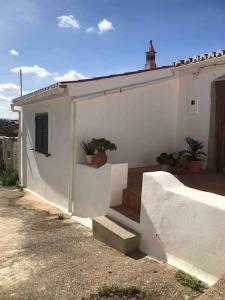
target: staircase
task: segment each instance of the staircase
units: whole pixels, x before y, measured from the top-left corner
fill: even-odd
[[[122,204],[120,205],[115,206],[111,207],[113,209],[129,218],[134,221],[138,223],[140,222],[140,217],[141,197],[141,193],[127,189],[124,189],[123,192]]]
[[[138,223],[140,222],[141,197],[142,181],[143,173],[155,170],[155,168],[153,167],[147,167],[145,168],[139,168],[129,169],[128,174],[128,183],[127,188],[123,190],[122,204],[120,205],[114,206],[110,208],[114,210],[125,216]]]
[[[145,172],[152,171],[152,168],[138,168],[134,169],[129,169],[128,174],[128,183],[127,188],[123,190],[122,204],[114,206],[109,208],[108,216],[103,216],[95,218],[92,222],[93,226],[93,234],[94,238],[99,240],[104,243],[112,247],[125,254],[131,254],[139,249],[140,239],[140,235],[136,232],[132,230],[127,228],[127,226],[132,228],[138,231],[138,227],[140,222],[141,198],[142,181],[143,173]],[[125,226],[121,224],[127,224]]]

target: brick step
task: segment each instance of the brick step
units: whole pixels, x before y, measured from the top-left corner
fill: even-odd
[[[125,207],[122,205],[118,205],[110,207],[112,209],[123,215],[132,220],[138,223],[140,223],[140,212],[137,211],[133,209],[127,208],[129,207]]]
[[[99,216],[101,217],[97,217],[92,220],[93,228],[93,234],[94,238],[121,252],[127,255],[135,252],[139,249],[140,239],[140,235],[129,229],[128,229],[117,223],[111,219],[105,216]]]
[[[124,208],[125,207],[134,210],[138,212],[140,212],[141,204],[141,194],[139,192],[133,191],[129,189],[124,189],[123,192],[122,204]]]

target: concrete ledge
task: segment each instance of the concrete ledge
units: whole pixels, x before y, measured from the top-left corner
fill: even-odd
[[[109,218],[105,216],[101,216],[94,219],[93,220],[93,234],[94,238],[108,245],[108,246],[112,247],[125,254],[130,254],[138,250],[140,242],[140,238],[139,234],[132,231],[123,227],[115,222]]]

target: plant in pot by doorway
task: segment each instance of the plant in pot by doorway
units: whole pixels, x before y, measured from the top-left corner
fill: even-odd
[[[92,144],[95,150],[97,150],[97,152],[94,158],[94,165],[97,167],[99,167],[103,165],[107,162],[107,158],[106,151],[113,151],[117,149],[116,145],[113,143],[112,143],[104,138],[93,138],[91,141]]]
[[[204,148],[203,143],[194,139],[190,137],[188,137],[187,136],[186,141],[190,149],[182,151],[183,155],[189,160],[189,169],[194,173],[198,173],[201,169],[202,161],[204,161],[206,157],[206,153],[202,150]]]
[[[178,175],[180,175],[184,173],[185,169],[187,169],[188,165],[188,159],[184,154],[183,156],[183,151],[179,151],[181,152],[174,153],[173,156],[174,159],[173,164],[171,169],[173,174]]]
[[[157,157],[156,160],[159,164],[160,166],[160,170],[163,171],[169,171],[170,167],[173,163],[173,154],[168,154],[164,152],[160,154],[161,155]]]
[[[81,143],[81,146],[85,154],[85,162],[90,165],[94,164],[93,163],[93,161],[95,154],[95,148],[93,146],[92,142],[87,140],[88,141],[84,141],[84,139]]]

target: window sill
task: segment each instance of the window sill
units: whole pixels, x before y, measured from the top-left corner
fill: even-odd
[[[51,156],[51,154],[49,153],[43,152],[39,150],[38,150],[31,148],[33,149],[29,149],[31,150],[44,155],[47,157]]]

